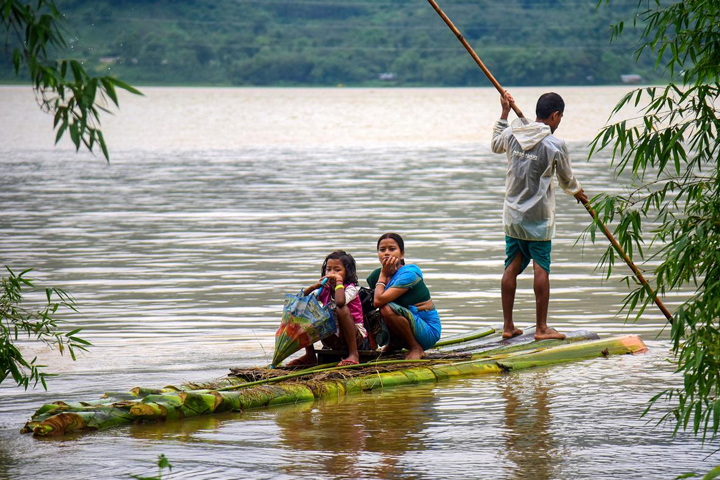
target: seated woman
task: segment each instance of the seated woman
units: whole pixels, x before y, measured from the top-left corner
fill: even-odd
[[[390,344],[408,348],[409,352],[405,359],[421,359],[425,350],[435,345],[441,334],[441,323],[428,289],[424,283],[421,270],[415,265],[406,265],[404,261],[404,241],[397,233],[386,233],[377,241],[377,249],[381,267],[372,272],[367,279],[369,286],[375,289],[374,304],[378,308],[391,334]]]

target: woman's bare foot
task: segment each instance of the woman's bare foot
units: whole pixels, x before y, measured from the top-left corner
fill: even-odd
[[[315,354],[306,353],[306,354],[286,364],[286,366],[290,367],[307,366],[305,367],[317,366],[317,358]]]
[[[539,329],[536,330],[535,337],[534,335],[535,340],[554,339],[562,340],[566,338],[566,335],[558,332],[555,329],[547,327],[541,330]]]
[[[421,348],[413,348],[415,349],[410,349],[408,354],[406,355],[405,359],[408,360],[413,360],[422,359],[424,355],[424,350]]]

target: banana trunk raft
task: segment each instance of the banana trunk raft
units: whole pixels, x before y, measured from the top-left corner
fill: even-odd
[[[421,360],[408,361],[392,356],[383,356],[374,361],[355,366],[335,367],[331,364],[300,370],[259,368],[247,369],[232,369],[229,377],[203,384],[187,384],[156,389],[136,387],[127,392],[108,392],[99,400],[68,403],[60,401],[41,406],[20,432],[37,436],[62,435],[73,432],[98,430],[125,424],[163,421],[230,411],[239,412],[250,409],[282,404],[313,401],[320,398],[336,397],[376,389],[416,383],[435,382],[456,377],[505,372],[612,355],[642,353],[647,349],[641,339],[634,335],[601,339],[596,334],[585,331],[572,332],[563,340],[534,341],[532,328],[522,335],[511,339],[501,339],[502,327],[487,327],[467,334],[443,340]]]

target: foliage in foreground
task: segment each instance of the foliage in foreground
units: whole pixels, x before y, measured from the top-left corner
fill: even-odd
[[[709,472],[702,476],[701,480],[712,480],[720,477],[720,465],[710,470]],[[676,477],[677,480],[688,478],[695,478],[701,476],[694,472],[690,472]]]
[[[622,98],[613,111],[613,117],[625,106],[642,104],[642,116],[608,125],[593,139],[590,155],[601,149],[612,149],[612,160],[617,172],[630,171],[635,183],[624,193],[617,195],[601,195],[592,200],[603,221],[619,220],[614,233],[627,253],[646,260],[645,267],[654,274],[659,294],[692,291],[692,295],[675,310],[671,323],[672,350],[678,373],[683,375],[683,388],[668,389],[653,397],[648,408],[662,398],[672,405],[672,410],[662,420],[675,419],[674,433],[689,428],[704,440],[716,438],[720,424],[720,205],[720,117],[718,113],[720,96],[720,2],[689,0],[672,3],[642,0],[638,4],[638,17],[644,22],[643,41],[636,53],[652,52],[660,65],[681,81],[664,86],[637,89]],[[637,284],[624,303],[629,315],[641,316],[652,299],[643,287]],[[615,258],[613,250],[609,247],[601,261],[610,275]],[[624,24],[613,25],[613,39],[622,34]],[[593,241],[597,224],[590,231]]]
[[[58,288],[45,288],[45,295],[48,303],[41,309],[34,311],[22,307],[23,287],[34,287],[32,281],[23,276],[31,270],[26,270],[17,275],[6,265],[10,276],[1,278],[0,307],[0,385],[9,375],[19,385],[27,389],[31,381],[35,387],[39,381],[46,390],[46,378],[51,375],[41,370],[47,366],[36,363],[37,358],[28,361],[14,343],[23,338],[41,342],[53,348],[57,348],[62,355],[67,349],[73,360],[76,360],[75,350],[86,351],[90,343],[76,336],[80,328],[63,334],[59,329],[56,314],[62,307],[77,312],[74,300],[64,291]]]
[[[51,49],[64,50],[68,46],[61,32],[62,15],[53,0],[39,0],[29,3],[18,0],[0,0],[0,24],[7,33],[7,38],[14,37],[15,48],[12,53],[12,61],[15,75],[19,75],[22,66],[27,67],[40,109],[54,116],[54,127],[57,131],[56,143],[68,132],[77,151],[83,145],[92,152],[97,144],[108,161],[109,154],[100,126],[100,110],[110,113],[108,99],[119,107],[116,87],[137,94],[141,94],[138,90],[111,76],[94,77],[88,74],[82,64],[76,60],[52,60],[47,53]]]
[[[137,480],[162,480],[163,471],[166,467],[170,471],[172,471],[172,465],[164,454],[160,454],[158,458],[158,463],[157,461],[158,469],[158,476],[144,477],[135,475],[131,475],[131,477]]]

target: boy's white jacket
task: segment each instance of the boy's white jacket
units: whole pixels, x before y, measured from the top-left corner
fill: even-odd
[[[510,128],[506,119],[495,122],[491,146],[493,153],[506,153],[508,161],[503,221],[504,230],[507,235],[514,238],[539,241],[552,239],[555,234],[555,198],[553,176],[557,172],[559,186],[568,194],[573,195],[579,192],[582,187],[573,174],[567,147],[564,141],[552,135],[550,127],[542,123],[532,122],[525,124],[518,118]]]

